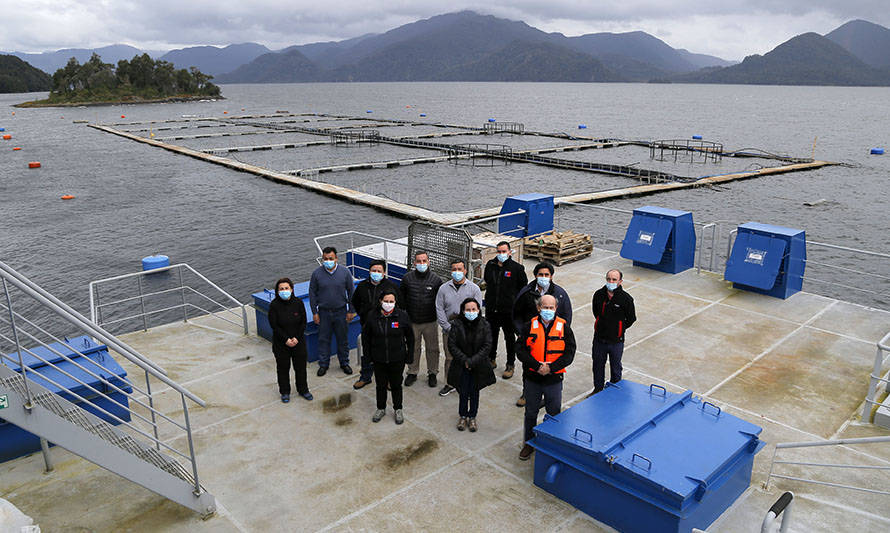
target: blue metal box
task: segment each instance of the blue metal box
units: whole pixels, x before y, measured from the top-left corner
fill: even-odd
[[[84,368],[101,377],[121,390],[131,393],[132,389],[126,379],[127,373],[109,354],[105,345],[96,344],[87,335],[68,339],[67,344],[78,350],[80,355],[61,343],[49,344],[58,354],[43,346],[29,349],[56,367],[49,366],[34,355],[27,352],[23,353],[23,361],[30,370],[26,372],[29,379],[114,425],[121,424],[120,419],[129,423],[128,396],[59,355],[63,354]],[[0,462],[38,451],[40,446],[38,437],[0,419]],[[13,371],[20,371],[21,366],[7,359],[6,363]],[[87,400],[86,403],[72,394],[62,391],[62,387]],[[11,353],[6,356],[18,362],[18,353]],[[93,390],[65,374],[66,372],[90,386]]]
[[[722,412],[718,407],[693,396],[691,391],[671,393],[656,385],[648,386],[624,380],[610,385],[600,393],[539,424],[530,444],[537,450],[534,469],[535,484],[578,508],[596,519],[624,532],[687,532],[694,528],[704,529],[723,513],[750,484],[754,456],[765,444],[758,439],[762,428]]]
[[[627,230],[620,253],[621,257],[633,260],[634,265],[653,269],[674,274],[691,268],[694,264],[696,238],[693,220],[691,212],[651,206],[634,209],[632,219]]]
[[[758,223],[751,222],[738,226],[738,232],[730,256],[727,260],[724,276],[726,280],[734,282],[734,287],[784,299],[801,290],[806,262],[806,244],[805,231]]]
[[[500,210],[500,214],[514,213],[521,209],[526,212],[498,219],[498,233],[515,237],[522,237],[546,233],[553,230],[554,212],[554,196],[536,193],[529,193],[506,198]]]
[[[295,283],[293,296],[303,300],[308,322],[305,334],[309,362],[318,360],[318,326],[313,322],[309,302],[309,281],[300,283]],[[269,306],[275,295],[273,290],[266,289],[253,295],[258,335],[272,342],[272,332],[268,317]],[[357,345],[357,340],[362,328],[358,317],[354,317],[349,325],[348,334],[349,348],[354,349]],[[332,355],[336,356],[337,345],[336,338],[332,336],[331,345]],[[355,280],[356,285],[362,280]]]

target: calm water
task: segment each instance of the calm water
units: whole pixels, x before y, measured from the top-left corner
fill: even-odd
[[[852,165],[738,182],[714,189],[687,190],[608,203],[625,209],[650,204],[693,211],[697,221],[764,222],[805,229],[810,239],[887,253],[889,156],[868,156],[871,146],[890,147],[887,125],[888,88],[775,87],[617,84],[386,83],[223,86],[224,102],[29,110],[6,107],[37,95],[0,95],[0,124],[14,139],[0,143],[0,258],[86,314],[89,280],[137,271],[142,257],[158,251],[193,266],[241,300],[285,274],[307,280],[316,255],[312,236],[359,228],[391,238],[406,234],[407,220],[170,153],[87,128],[71,121],[109,122],[175,118],[183,114],[213,116],[281,110],[363,115],[370,109],[375,117],[415,119],[421,111],[434,121],[480,125],[488,118],[523,122],[528,130],[577,132],[577,124],[587,124],[586,136],[632,139],[688,138],[694,133],[725,144],[727,149],[758,148],[800,156],[815,156]],[[507,167],[469,168],[446,163],[339,174],[331,178],[361,189],[394,195],[437,210],[450,211],[498,205],[506,195],[534,191],[562,194],[631,184],[622,179],[515,164]],[[306,168],[331,160],[331,154],[312,149],[236,154],[239,159],[283,169]],[[566,153],[566,157],[652,166],[646,150],[600,155],[605,152]],[[838,287],[812,286],[808,289],[886,308],[889,300]],[[886,262],[845,256],[833,258],[851,267],[890,277]],[[204,148],[260,144],[259,135],[181,143]],[[359,161],[406,157],[405,150],[349,151],[343,158]],[[725,160],[717,168],[698,165],[683,173],[702,175],[746,168],[752,161]],[[840,283],[888,291],[888,282],[849,274],[834,278]],[[579,214],[579,225],[587,229],[596,221]],[[180,130],[156,136],[202,133],[198,130]],[[27,161],[40,161],[44,168],[29,171]],[[822,199],[828,200],[814,208],[802,203]],[[62,202],[60,195],[76,194],[77,200]],[[544,139],[531,145],[565,144]]]

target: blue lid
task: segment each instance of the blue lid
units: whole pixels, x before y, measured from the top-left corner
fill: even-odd
[[[25,367],[36,368],[65,361],[65,357],[73,359],[86,355],[108,350],[105,345],[96,343],[89,337],[85,335],[68,339],[64,338],[65,342],[58,342],[50,343],[48,347],[40,346],[24,349],[22,357]],[[5,362],[10,369],[18,372],[20,370],[18,352],[13,352],[5,355]]]
[[[655,206],[642,206],[644,207],[637,208],[633,211],[635,215],[643,213],[671,217],[679,217],[687,215],[691,215],[692,212]]]
[[[752,231],[792,237],[804,237],[804,230],[790,228],[754,222],[749,222],[738,226],[740,235],[744,231]]]
[[[744,232],[740,231],[733,245],[730,257],[727,261],[724,274],[726,280],[765,290],[773,289],[784,257],[787,244],[786,240],[757,233]]]
[[[669,219],[639,214],[635,214],[632,218],[627,230],[620,252],[621,257],[649,264],[659,264],[662,259],[667,242],[673,227],[673,222]]]

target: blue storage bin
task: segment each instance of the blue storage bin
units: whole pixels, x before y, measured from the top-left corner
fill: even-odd
[[[79,351],[80,355],[61,343],[53,343],[49,345],[56,351],[63,354],[91,372],[105,379],[114,386],[105,383],[49,349],[43,346],[28,349],[55,366],[49,366],[27,351],[23,355],[24,364],[29,368],[26,372],[29,379],[88,411],[111,424],[116,425],[122,423],[111,415],[129,423],[131,418],[128,409],[128,395],[113,388],[115,386],[129,394],[132,390],[126,379],[127,373],[109,354],[105,345],[94,343],[87,335],[68,339],[67,344]],[[0,463],[40,450],[39,437],[0,419]],[[6,359],[8,366],[15,371],[20,371],[20,366]],[[18,353],[11,353],[6,356],[18,362]],[[92,387],[95,391],[68,376],[65,372]],[[74,393],[62,392],[63,387]],[[73,393],[85,399],[85,403]],[[100,407],[112,415],[100,411]]]
[[[530,193],[509,197],[505,199],[499,214],[513,213],[522,208],[526,212],[498,219],[498,233],[515,237],[522,237],[546,233],[554,230],[554,196],[536,193]]]
[[[293,295],[302,298],[307,317],[307,326],[305,334],[309,362],[318,360],[318,326],[313,322],[309,302],[309,281],[300,283],[295,283]],[[255,312],[258,335],[272,342],[272,332],[268,317],[269,306],[275,295],[274,290],[266,289],[260,292],[252,294],[254,301]],[[361,325],[357,316],[349,323],[348,332],[349,349],[356,349],[358,336],[361,332]],[[332,355],[336,356],[337,345],[336,338],[332,336],[331,345]],[[356,285],[362,280],[355,280]]]
[[[694,528],[704,529],[723,513],[750,484],[754,456],[765,444],[759,440],[761,428],[720,411],[718,407],[694,397],[690,391],[680,394],[666,392],[663,388],[624,381],[609,385],[600,393],[539,424],[531,443],[535,450],[534,481],[536,485],[573,505],[598,520],[625,532],[687,532]]]
[[[728,281],[732,281],[734,287],[784,299],[801,290],[805,268],[806,258],[805,232],[801,230],[751,222],[738,226],[738,232],[729,258],[726,263],[724,278]]]
[[[634,210],[632,218],[623,241],[620,253],[621,257],[633,260],[634,265],[671,273],[678,273],[691,268],[694,264],[696,238],[693,220],[691,212],[651,206],[646,206]]]

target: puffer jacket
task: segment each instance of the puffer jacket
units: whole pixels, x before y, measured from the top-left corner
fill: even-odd
[[[496,379],[490,363],[489,355],[491,347],[491,332],[490,325],[481,315],[472,323],[462,316],[451,320],[451,328],[448,335],[448,346],[453,359],[451,363],[447,377],[447,382],[451,387],[459,388],[461,372],[465,365],[469,365],[473,375],[476,388],[480,390],[495,383]]]
[[[414,336],[410,318],[405,311],[397,308],[388,316],[383,315],[382,310],[378,307],[367,313],[362,323],[362,330],[361,339],[363,351],[375,362],[384,363],[393,363],[404,362],[409,365],[413,360],[414,346]]]
[[[420,274],[414,269],[405,274],[400,284],[400,306],[407,310],[412,322],[420,324],[437,321],[435,302],[438,291],[443,282],[438,276],[429,270],[424,274]]]

